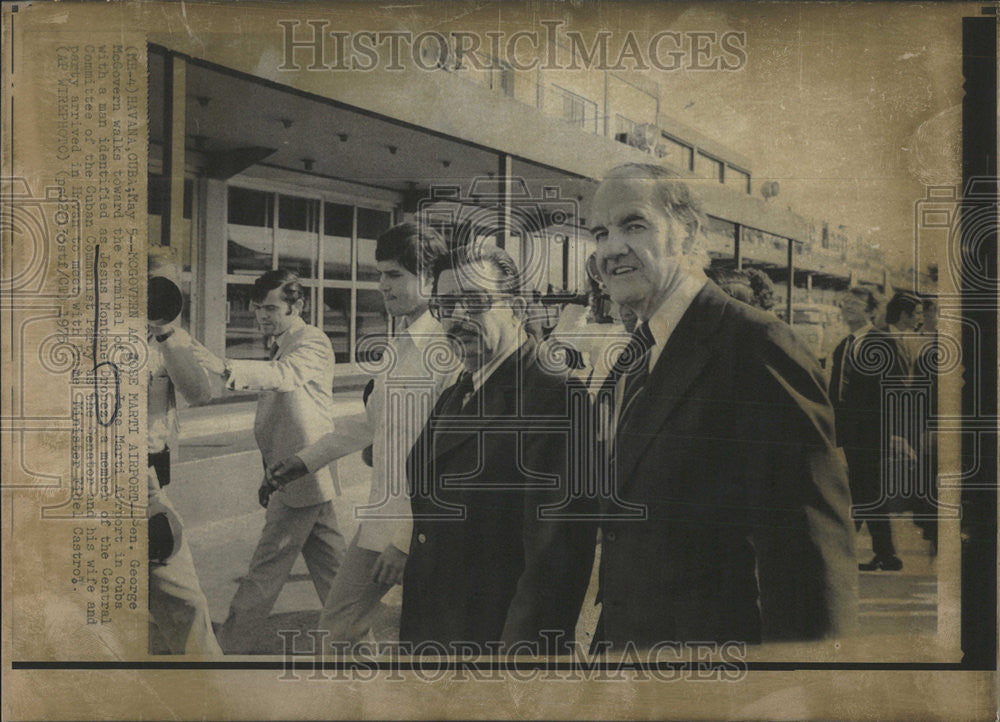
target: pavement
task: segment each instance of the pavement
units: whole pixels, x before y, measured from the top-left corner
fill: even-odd
[[[257,502],[257,491],[262,477],[261,462],[252,431],[255,401],[183,409],[180,413],[182,434],[168,492],[182,519],[213,621],[220,624],[227,616],[229,604],[248,565],[264,522],[264,511]],[[864,635],[933,634],[938,626],[938,578],[935,558],[929,554],[930,546],[909,519],[897,518],[892,521],[895,540],[904,568],[899,572],[859,572],[860,606],[860,629]],[[296,652],[311,652],[311,639],[304,634],[314,623],[322,606],[300,557],[276,604],[261,639],[274,640],[258,649],[258,653],[282,654],[278,630],[299,630]],[[337,462],[342,495],[334,500],[338,521],[348,543],[357,529],[354,507],[367,502],[370,472],[358,452]],[[597,621],[595,566],[576,637],[587,644]],[[375,633],[375,639],[392,639],[401,601],[401,588],[397,586],[387,595],[385,621]],[[334,394],[334,417],[360,413],[363,409],[359,390]],[[856,542],[862,562],[869,559],[870,540],[863,530]]]

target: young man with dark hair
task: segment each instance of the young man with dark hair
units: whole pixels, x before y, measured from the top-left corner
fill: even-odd
[[[375,255],[386,310],[396,320],[396,332],[386,351],[393,362],[376,378],[363,415],[338,420],[336,430],[295,454],[274,464],[270,470],[274,482],[281,487],[301,475],[321,469],[344,456],[371,445],[373,465],[369,503],[358,510],[361,522],[327,598],[317,627],[326,632],[326,642],[360,641],[376,620],[384,594],[401,581],[409,550],[412,525],[404,461],[441,391],[450,381],[451,375],[428,367],[424,356],[444,352],[448,346],[438,322],[428,314],[433,264],[448,251],[442,238],[430,228],[404,223],[389,229],[377,239]]]
[[[551,631],[554,648],[561,651],[573,638],[577,618],[590,575],[596,531],[592,525],[553,518],[560,504],[568,501],[571,467],[567,447],[570,433],[580,428],[570,416],[574,405],[566,375],[550,373],[540,364],[522,324],[526,308],[521,274],[507,252],[494,247],[461,247],[435,264],[431,312],[440,320],[464,366],[458,381],[441,395],[408,460],[414,525],[404,579],[400,639],[419,649],[496,651],[502,642],[512,651],[547,653],[542,633]]]
[[[266,477],[267,466],[303,449],[333,429],[332,389],[335,359],[329,338],[320,330],[301,319],[305,295],[296,275],[281,269],[265,273],[255,281],[251,294],[251,306],[260,327],[270,341],[269,360],[224,360],[202,348],[199,359],[205,368],[224,377],[229,390],[259,391],[254,429],[265,470],[265,477],[258,490],[259,503],[267,509],[264,529],[247,571],[231,603],[229,615],[218,636],[226,653],[252,653],[257,647],[257,636],[301,552],[321,601],[325,600],[345,553],[344,540],[338,528],[332,500],[336,492],[336,471],[325,466],[286,485],[278,496]]]

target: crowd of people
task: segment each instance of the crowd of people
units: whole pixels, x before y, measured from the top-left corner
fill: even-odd
[[[837,348],[830,380],[801,340],[771,312],[774,290],[760,271],[705,275],[698,235],[706,220],[688,184],[661,166],[629,164],[610,170],[595,194],[589,217],[596,250],[587,264],[595,287],[618,307],[625,329],[612,353],[596,351],[568,332],[570,311],[546,304],[505,250],[481,244],[450,249],[431,228],[404,222],[377,240],[376,259],[385,306],[395,323],[361,415],[333,420],[334,355],[327,335],[301,318],[305,295],[295,274],[280,270],[264,273],[252,286],[252,309],[270,345],[269,360],[222,359],[152,311],[148,339],[155,363],[150,383],[150,611],[152,624],[172,653],[253,653],[257,634],[301,553],[323,607],[317,625],[327,643],[357,642],[367,636],[390,588],[403,584],[399,641],[444,653],[461,649],[566,651],[571,646],[599,544],[600,616],[590,644],[594,652],[681,642],[810,640],[846,634],[855,626],[858,580],[852,502],[866,509],[876,558],[862,568],[893,570],[900,565],[882,517],[888,499],[885,470],[902,455],[928,453],[932,444],[901,429],[891,448],[882,448],[879,388],[915,373],[908,350],[921,300],[899,293],[886,310],[887,331],[876,328],[877,299],[866,289],[850,289],[842,307],[853,333]],[[258,500],[267,509],[262,535],[216,639],[183,530],[164,493],[177,426],[174,388],[193,403],[204,402],[213,375],[228,389],[259,392],[254,430],[262,461]],[[369,504],[354,510],[360,523],[352,540],[344,539],[334,511],[338,458],[367,449],[372,465]],[[890,348],[893,364],[866,363],[877,343]]]

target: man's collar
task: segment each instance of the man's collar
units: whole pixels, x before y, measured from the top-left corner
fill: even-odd
[[[414,321],[407,326],[401,333],[405,333],[409,334],[415,345],[421,351],[425,349],[432,339],[443,335],[443,330],[439,322],[434,319],[427,310]]]
[[[870,322],[869,322],[850,333],[857,339],[862,337],[874,329],[874,325]]]
[[[299,316],[295,316],[288,329],[271,339],[272,344],[276,343],[281,349],[287,343],[293,333],[301,327],[305,325],[305,321]]]
[[[648,324],[655,346],[661,350],[664,345],[694,299],[705,285],[705,280],[686,275],[671,295],[664,300],[648,319]]]

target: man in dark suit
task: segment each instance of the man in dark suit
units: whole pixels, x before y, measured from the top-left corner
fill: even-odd
[[[840,308],[843,321],[848,326],[849,332],[838,344],[831,355],[832,363],[829,391],[829,396],[836,413],[838,442],[843,432],[842,406],[846,388],[845,383],[845,361],[853,350],[858,341],[874,328],[873,320],[880,307],[881,297],[872,287],[858,285],[850,288],[841,295]]]
[[[844,460],[834,446],[833,414],[818,363],[790,329],[773,316],[732,300],[704,277],[696,239],[703,217],[686,183],[661,166],[631,164],[613,169],[596,191],[590,218],[597,247],[592,264],[613,300],[633,310],[640,319],[630,343],[636,363],[618,365],[606,385],[613,396],[614,428],[611,471],[620,501],[645,508],[643,520],[602,521],[601,580],[602,613],[596,637],[618,649],[629,644],[647,648],[663,641],[759,641],[813,639],[847,632],[856,617],[856,571]]]
[[[845,387],[840,414],[839,441],[844,448],[850,471],[850,482],[856,517],[867,524],[872,539],[873,559],[858,566],[863,571],[899,571],[904,564],[896,555],[888,514],[895,484],[915,461],[913,430],[902,428],[906,420],[900,415],[887,414],[884,398],[891,388],[901,391],[912,381],[914,358],[905,336],[915,333],[922,321],[922,301],[912,293],[900,292],[895,295],[885,309],[889,331],[870,330],[855,344],[845,363]],[[882,442],[884,437],[889,440],[888,446]]]
[[[543,631],[561,639],[556,650],[571,640],[593,562],[595,530],[592,525],[559,520],[551,514],[566,497],[569,480],[567,445],[574,426],[571,408],[585,390],[572,391],[565,376],[543,368],[521,323],[525,309],[520,274],[512,259],[501,249],[463,247],[440,261],[435,269],[431,313],[440,321],[465,366],[456,384],[444,390],[408,459],[413,525],[410,554],[404,573],[400,640],[414,644],[416,651],[456,652],[458,644],[473,644],[485,652],[504,641],[511,652],[552,651]]]

